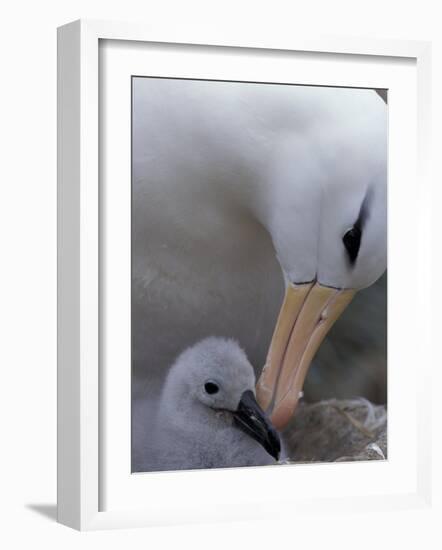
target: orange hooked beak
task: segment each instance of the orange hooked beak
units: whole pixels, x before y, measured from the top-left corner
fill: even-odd
[[[297,405],[310,364],[316,352],[329,330],[355,295],[355,290],[343,290],[327,287],[313,282],[302,284],[289,284],[279,315],[268,353],[266,363],[256,388],[258,403],[270,415],[273,425],[280,430],[286,426],[291,418]]]

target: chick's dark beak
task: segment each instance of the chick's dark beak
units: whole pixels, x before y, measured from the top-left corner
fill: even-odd
[[[264,412],[258,404],[252,391],[248,390],[242,394],[237,410],[233,413],[235,424],[247,434],[261,444],[268,453],[278,461],[281,449],[281,445],[279,435]]]

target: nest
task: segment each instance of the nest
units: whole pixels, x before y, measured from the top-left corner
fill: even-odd
[[[301,402],[293,419],[282,435],[287,450],[288,462],[302,463],[315,462],[336,462],[366,460],[387,460],[387,411],[385,406],[372,404],[366,399],[360,398],[349,400],[327,400],[312,404]]]

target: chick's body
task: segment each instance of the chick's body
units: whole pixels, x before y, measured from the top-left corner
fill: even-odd
[[[272,453],[279,444],[279,438],[254,400],[255,377],[253,369],[244,352],[235,341],[211,337],[186,350],[177,358],[169,373],[160,398],[151,437],[140,438],[140,445],[135,445],[134,471],[169,470],[269,465],[278,463]]]

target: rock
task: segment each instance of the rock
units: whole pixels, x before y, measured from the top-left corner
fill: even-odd
[[[363,398],[348,400],[339,400],[333,399],[310,404],[303,402],[299,404],[293,419],[282,435],[288,452],[289,462],[337,462],[363,460],[382,460],[387,458],[387,411],[385,405],[375,405]]]

